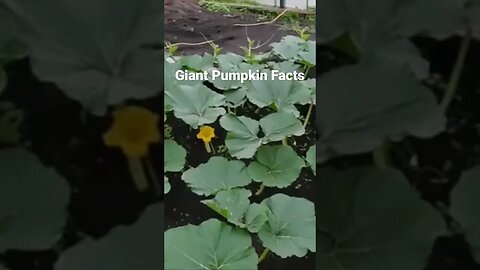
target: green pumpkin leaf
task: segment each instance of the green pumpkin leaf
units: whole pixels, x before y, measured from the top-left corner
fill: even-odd
[[[50,249],[61,238],[67,215],[67,207],[69,202],[70,190],[66,181],[54,170],[43,166],[36,156],[22,149],[7,149],[0,151],[0,223],[3,223],[0,233],[0,253],[9,249],[26,250],[39,250]]]
[[[164,225],[164,207],[163,203],[158,203],[147,208],[138,221],[134,224],[130,226],[120,226],[112,230],[105,236],[97,240],[91,239],[85,240],[63,252],[55,265],[55,270],[100,270],[111,269],[120,270],[143,269],[164,269],[163,251],[164,247],[164,235],[162,229]]]
[[[315,176],[316,172],[316,146],[314,145],[310,147],[306,154],[306,160],[308,165],[312,170]]]
[[[188,55],[180,57],[180,58],[179,62],[184,66],[197,72],[204,71],[213,68],[213,64],[216,58],[211,55],[207,54],[203,55],[194,54],[196,55]]]
[[[341,68],[329,73],[318,79],[318,86],[320,90],[317,95],[316,124],[320,133],[319,150],[330,148],[338,154],[351,154],[367,152],[380,145],[384,139],[396,140],[406,135],[411,135],[424,138],[431,137],[444,130],[445,120],[433,94],[419,83],[416,79],[403,69],[395,68],[390,65],[381,63],[363,63],[358,65]],[[321,151],[317,154],[321,160],[328,159],[325,152]]]
[[[454,188],[451,195],[451,215],[463,226],[467,240],[474,249],[480,248],[480,218],[479,214],[480,208],[480,199],[478,195],[480,191],[480,182],[478,181],[480,178],[480,168],[477,167],[464,172],[458,184]],[[480,263],[480,258],[477,257],[478,262]]]
[[[260,145],[275,141],[280,141],[290,136],[302,136],[305,132],[302,124],[294,115],[283,112],[281,113],[274,113],[266,116],[259,121],[254,120],[250,118],[242,116],[238,117],[230,114],[226,114],[220,119],[220,123],[223,128],[228,131],[225,143],[231,156],[239,158],[252,158]],[[261,126],[265,136],[261,138],[257,137]]]
[[[300,51],[302,51],[303,44],[305,44],[305,41],[298,37],[289,35],[282,38],[283,39],[279,42],[273,43],[271,45],[273,49],[273,51],[284,59],[289,60],[298,58],[298,55]]]
[[[202,202],[220,214],[230,222],[238,224],[243,217],[246,211],[248,210],[250,203],[249,197],[252,195],[250,191],[242,188],[235,188],[237,189],[225,190],[219,191],[215,196],[215,198],[210,200],[203,200]]]
[[[317,8],[319,12],[318,17],[317,41],[322,43],[329,42],[343,35],[349,35],[358,50],[361,59],[378,58],[389,59],[393,65],[408,66],[419,78],[424,79],[428,74],[428,62],[422,58],[419,52],[408,39],[413,36],[419,34],[427,35],[442,39],[454,34],[462,27],[462,1],[450,0],[387,0],[380,2],[373,0],[350,1],[346,0],[334,1],[325,0],[319,2]]]
[[[220,269],[231,270],[246,269],[257,270],[258,257],[253,247],[250,235],[243,230],[234,228],[216,219],[210,219],[197,226],[193,225],[188,225],[170,229],[165,232],[165,269]]]
[[[244,217],[244,225],[248,230],[249,232],[254,233],[258,233],[267,221],[268,217],[267,213],[268,209],[264,204],[258,204],[254,203],[249,205],[249,207]]]
[[[272,187],[285,188],[292,184],[299,176],[302,169],[305,165],[304,160],[296,154],[296,153],[290,146],[279,145],[273,146],[267,145],[260,147],[255,156],[255,160],[249,164],[248,169],[249,175],[254,181],[259,182],[268,187]]]
[[[175,91],[164,92],[169,99],[169,102],[173,108],[174,113],[176,117],[181,119],[195,129],[202,125],[212,123],[216,121],[218,117],[226,113],[225,109],[220,107],[225,105],[225,97],[211,90],[202,84],[199,83],[195,85],[179,85]]]
[[[230,161],[223,157],[214,156],[210,158],[207,163],[199,165],[198,167],[189,169],[182,174],[182,178],[192,190],[195,194],[209,196],[215,194],[220,191],[248,185],[252,181],[248,175],[245,164],[241,161],[235,160]]]
[[[186,161],[186,157],[187,153],[185,149],[173,140],[169,139],[164,141],[164,172],[178,172],[182,170],[184,166]]]
[[[100,115],[106,113],[108,105],[114,105],[129,99],[141,99],[153,96],[160,92],[163,81],[161,75],[163,51],[151,48],[146,48],[142,45],[163,41],[161,35],[163,4],[157,1],[147,0],[133,1],[123,0],[114,2],[90,0],[80,2],[53,0],[46,0],[41,3],[34,1],[6,1],[4,4],[17,19],[23,30],[20,37],[30,46],[33,72],[40,80],[55,83],[68,97],[78,101],[93,113]]]
[[[230,154],[231,155],[238,158],[251,158],[255,153],[258,147],[262,144],[262,140],[257,135],[260,129],[258,121],[252,119],[244,116],[239,116],[239,117],[229,114],[227,114],[220,118],[220,123],[223,128],[228,131],[225,143],[227,147]]]
[[[251,82],[251,87],[247,91],[247,96],[249,101],[261,108],[269,106],[273,104],[277,108],[279,112],[286,112],[294,114],[297,118],[299,116],[299,112],[295,106],[297,104],[308,104],[311,100],[311,93],[301,82],[290,80],[284,80],[272,79],[271,77],[267,80],[257,80]]]
[[[304,134],[305,130],[301,122],[293,115],[289,113],[283,112],[276,113],[270,114],[260,119],[259,123],[265,135],[262,139],[264,143],[279,141],[291,136],[300,136]]]
[[[315,252],[316,248],[315,225],[315,213],[314,204],[306,199],[291,197],[284,194],[277,194],[264,200],[261,204],[268,208],[267,212],[268,220],[258,233],[260,239],[265,247],[270,249],[274,253],[282,258],[286,258],[292,256],[302,257],[306,255],[309,250]]]
[[[165,175],[164,178],[164,194],[166,194],[171,190],[171,186],[167,177]]]
[[[319,240],[320,248],[317,252],[317,269],[333,270],[348,269],[388,269],[395,270],[416,269],[420,270],[424,268],[431,252],[434,242],[439,235],[445,232],[445,224],[440,214],[426,202],[422,201],[419,194],[410,186],[402,173],[394,169],[380,170],[373,168],[354,168],[344,171],[338,171],[328,168],[319,171],[317,188],[318,194],[317,212]]]

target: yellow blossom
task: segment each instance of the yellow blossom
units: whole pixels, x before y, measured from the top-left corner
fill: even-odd
[[[215,133],[215,129],[209,126],[204,126],[200,127],[200,130],[197,135],[197,138],[202,140],[206,143],[210,143],[212,139],[216,137],[214,131]]]
[[[149,146],[152,143],[160,141],[161,136],[157,128],[158,116],[150,111],[141,107],[135,106],[128,106],[114,111],[113,116],[113,123],[109,130],[103,136],[104,141],[107,146],[115,147],[120,147],[128,158],[141,158],[147,155]]]

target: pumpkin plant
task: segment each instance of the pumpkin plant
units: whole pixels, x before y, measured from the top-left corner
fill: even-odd
[[[317,240],[320,247],[317,253],[317,268],[327,270],[358,269],[424,269],[438,236],[453,235],[463,236],[474,250],[478,250],[478,197],[473,195],[479,191],[477,168],[470,169],[462,175],[459,183],[450,194],[450,206],[441,201],[425,201],[417,190],[409,184],[407,176],[412,176],[404,159],[399,159],[397,154],[405,152],[406,145],[415,138],[427,140],[445,132],[449,125],[449,109],[457,91],[471,40],[478,39],[480,2],[475,0],[457,1],[390,0],[381,2],[368,0],[350,1],[320,0],[318,4],[317,39],[325,49],[332,50],[348,64],[324,72],[317,78],[318,96],[316,123],[320,138],[317,142],[318,184]],[[456,34],[462,36],[462,41],[447,85],[438,98],[426,82],[430,74],[430,64],[413,42],[411,38],[420,36],[441,40]],[[344,166],[342,160],[365,155],[372,157],[360,165]]]
[[[310,81],[287,81],[273,80],[244,82],[233,80],[179,81],[172,76],[178,70],[188,70],[192,72],[211,72],[216,69],[225,72],[244,72],[250,70],[262,70],[268,72],[274,68],[282,72],[305,71],[305,66],[314,67],[315,52],[314,43],[294,36],[286,36],[280,42],[272,44],[271,52],[256,55],[253,49],[245,49],[245,55],[216,52],[212,54],[179,56],[166,53],[165,66],[165,117],[168,123],[180,123],[172,127],[171,137],[164,140],[171,146],[165,152],[165,170],[178,175],[173,181],[183,181],[191,192],[203,198],[199,203],[217,213],[218,218],[211,218],[200,222],[167,229],[165,233],[165,269],[262,269],[262,263],[270,254],[282,259],[294,256],[303,257],[316,250],[315,235],[315,212],[313,202],[306,198],[292,196],[282,191],[295,183],[300,185],[305,181],[300,174],[303,170],[312,175],[315,162],[314,145],[307,145],[302,148],[296,145],[297,138],[315,138],[315,133],[312,129],[311,108],[307,114],[303,111],[315,101],[315,84]],[[184,126],[204,147],[204,151],[193,150],[191,143],[180,145],[183,141],[174,130]],[[197,165],[190,165],[188,161],[198,155],[205,155],[204,161]],[[257,253],[255,241],[260,241],[263,250]],[[274,195],[266,196],[262,192],[268,188]],[[167,207],[170,195],[166,194]],[[179,165],[173,169],[170,164]]]

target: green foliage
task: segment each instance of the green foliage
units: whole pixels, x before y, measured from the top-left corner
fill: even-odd
[[[256,270],[257,266],[258,257],[252,245],[252,241],[250,235],[246,232],[242,230],[234,228],[224,223],[214,219],[210,219],[197,226],[193,225],[188,225],[167,230],[165,233],[165,269],[223,269],[228,270],[249,269]]]
[[[256,203],[256,198],[265,187],[284,188],[290,186],[299,176],[306,163],[286,141],[289,137],[306,135],[298,106],[315,103],[315,79],[294,82],[269,79],[265,81],[215,80],[210,76],[208,81],[178,81],[174,75],[179,69],[210,74],[216,70],[226,73],[254,71],[258,70],[268,73],[273,69],[283,72],[302,72],[313,66],[315,55],[314,44],[298,38],[287,38],[273,45],[282,50],[291,39],[299,43],[298,50],[287,59],[281,53],[271,52],[260,55],[254,53],[255,40],[249,40],[243,56],[230,53],[213,55],[167,56],[165,60],[165,110],[194,129],[206,124],[215,127],[215,135],[222,134],[222,129],[227,132],[224,144],[228,153],[221,151],[208,152],[212,155],[207,162],[186,170],[181,177],[193,193],[205,197],[201,202],[226,220],[229,225],[212,218],[198,226],[190,225],[166,230],[166,269],[257,269],[259,259],[253,247],[249,234],[258,234],[265,248],[264,255],[270,251],[283,258],[294,256],[303,257],[310,251],[315,252],[315,215],[313,203],[305,199],[276,194],[260,203]],[[251,185],[253,180],[261,183],[260,189],[252,197]],[[183,169],[183,153],[177,169]],[[212,148],[221,143],[214,137]],[[256,118],[257,110],[265,110],[260,117]],[[314,160],[314,152],[307,157]],[[169,138],[166,148],[173,142]],[[196,155],[190,151],[187,155]],[[217,242],[218,234],[222,237]],[[170,158],[177,160],[176,155]]]
[[[281,188],[289,186],[298,178],[301,171],[305,164],[303,159],[297,155],[293,149],[289,146],[279,145],[273,146],[267,145],[260,148],[256,154],[254,161],[249,164],[248,169],[249,174],[253,180],[259,182],[268,187],[277,187]]]
[[[220,123],[223,128],[228,131],[225,142],[230,154],[235,157],[240,158],[251,158],[262,144],[266,144],[271,142],[280,141],[291,136],[299,136],[304,134],[305,132],[301,122],[291,114],[285,112],[281,113],[274,113],[266,116],[258,121],[242,116],[239,117],[227,114],[220,119]],[[261,127],[264,134],[263,138],[257,137]]]
[[[211,157],[208,162],[197,167],[189,169],[183,173],[182,178],[192,190],[195,194],[208,196],[215,194],[220,191],[247,185],[252,181],[248,175],[246,167],[242,161],[234,160],[230,161],[222,157]]]
[[[260,230],[258,234],[264,246],[269,249],[277,255],[283,258],[293,256],[302,257],[306,255],[309,250],[315,253],[316,249],[315,224],[316,222],[314,204],[306,199],[292,197],[282,194],[276,194],[271,197],[264,200],[262,203],[267,209],[268,221]]]
[[[462,231],[465,235],[467,240],[471,245],[473,249],[477,250],[480,246],[480,205],[478,193],[480,189],[480,167],[476,167],[472,169],[464,172],[459,182],[452,192],[451,197],[451,214],[462,226]],[[478,263],[480,263],[480,257],[477,256]]]
[[[134,224],[130,226],[120,226],[115,228],[102,238],[97,240],[88,238],[63,253],[55,265],[55,270],[83,270],[87,269],[96,270],[113,269],[120,270],[143,269],[164,269],[163,256],[163,243],[164,237],[163,232],[160,228],[164,227],[164,207],[163,203],[157,203],[147,208],[138,221]]]
[[[23,149],[8,149],[0,151],[0,253],[9,249],[26,250],[42,250],[52,248],[60,238],[67,219],[67,206],[69,201],[70,191],[68,184],[54,169],[44,167],[34,155]]]
[[[319,171],[317,188],[318,192],[318,222],[317,226],[320,248],[317,254],[318,258],[317,265],[318,269],[334,270],[349,269],[392,269],[396,270],[411,269],[422,269],[429,256],[436,237],[445,231],[445,225],[439,212],[422,200],[419,196],[408,184],[401,173],[393,169],[379,170],[372,168],[353,168],[343,172],[330,169],[323,169]]]
[[[178,144],[173,140],[169,139],[164,141],[164,172],[177,172],[182,171],[186,161],[186,151],[183,147]],[[168,193],[170,189],[170,185],[166,176],[164,176],[164,194]]]
[[[420,137],[431,137],[444,130],[445,124],[445,119],[435,98],[431,92],[420,84],[414,77],[403,69],[384,63],[374,62],[376,63],[363,63],[352,66],[343,67],[326,74],[318,79],[318,87],[323,90],[318,92],[318,104],[316,124],[321,132],[319,144],[318,158],[323,161],[331,157],[331,152],[342,155],[366,152],[371,151],[385,140],[397,140],[407,135],[412,135]]]
[[[160,92],[162,81],[161,71],[163,52],[142,46],[154,42],[162,43],[161,37],[162,3],[158,1],[147,0],[133,1],[128,0],[114,1],[103,1],[89,0],[80,2],[53,0],[49,0],[41,2],[27,0],[18,2],[12,1],[3,1],[9,11],[15,16],[17,24],[21,26],[20,37],[30,46],[33,72],[41,80],[55,83],[67,96],[79,102],[93,113],[101,115],[105,113],[108,105],[115,105],[129,99],[140,99],[152,96]]]

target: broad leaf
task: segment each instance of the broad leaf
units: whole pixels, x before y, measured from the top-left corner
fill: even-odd
[[[195,194],[208,196],[212,195],[220,191],[248,185],[251,181],[244,163],[242,161],[234,160],[230,161],[223,157],[213,156],[207,163],[199,165],[198,167],[189,169],[182,174],[182,178],[192,190]]]
[[[61,238],[67,215],[67,208],[70,190],[66,181],[53,169],[44,167],[34,155],[22,149],[10,149],[0,151],[0,221],[1,225],[0,234],[0,253],[8,249],[29,250],[40,250],[49,249]]]
[[[165,232],[165,269],[220,269],[231,270],[248,269],[257,270],[258,257],[253,247],[250,235],[243,230],[234,228],[218,220],[210,219],[197,226],[191,225],[170,229]]]
[[[195,85],[179,85],[178,88],[172,91],[165,92],[166,96],[168,97],[176,117],[181,119],[195,129],[202,125],[212,123],[216,121],[218,117],[226,113],[225,109],[220,107],[225,105],[225,100],[224,96],[216,93],[200,83]]]
[[[320,248],[317,252],[317,269],[333,270],[354,269],[390,270],[423,269],[427,262],[435,240],[439,235],[445,231],[445,226],[441,216],[435,209],[421,199],[419,194],[410,186],[402,173],[394,169],[382,170],[371,168],[353,168],[342,172],[331,169],[324,169],[319,171],[317,189],[318,193],[317,225]]]
[[[164,172],[177,172],[182,170],[185,164],[186,160],[186,150],[181,146],[173,140],[169,139],[164,141]]]
[[[196,55],[190,55],[182,56],[179,61],[184,67],[186,67],[191,70],[198,72],[207,70],[213,68],[213,64],[215,60],[215,59],[212,55],[206,54],[202,56],[203,55],[194,54]]]
[[[316,173],[316,149],[315,145],[314,145],[310,147],[306,154],[306,161],[308,165],[312,170],[315,175]]]
[[[462,1],[452,0],[387,0],[383,1],[369,0],[352,1],[346,0],[333,1],[329,0],[321,0],[316,8],[319,12],[318,17],[317,41],[322,42],[328,42],[340,37],[345,33],[350,36],[360,54],[360,58],[378,58],[388,59],[396,65],[402,66],[407,65],[420,78],[425,78],[428,74],[428,64],[421,56],[419,52],[408,39],[416,34],[425,34],[439,38],[445,38],[455,33],[462,26]]]
[[[244,225],[248,230],[249,232],[254,233],[258,233],[260,229],[261,229],[268,219],[268,215],[267,214],[268,208],[263,204],[258,204],[254,203],[249,206],[249,207],[244,217]]]
[[[130,226],[121,226],[114,229],[105,236],[97,240],[89,239],[83,241],[62,253],[55,266],[55,270],[101,270],[110,269],[121,270],[144,269],[164,269],[163,264],[164,235],[162,229],[164,225],[164,207],[163,203],[158,203],[147,208],[138,221],[134,224]]]
[[[258,137],[258,133],[260,129],[258,121],[252,119],[244,116],[240,116],[238,117],[230,114],[226,114],[220,119],[220,123],[223,128],[228,131],[225,143],[227,147],[230,154],[231,155],[238,158],[251,158],[255,153],[258,147],[262,144],[262,140]]]
[[[73,1],[49,0],[40,2],[33,0],[12,1],[6,0],[4,3],[16,17],[24,30],[22,36],[27,42],[31,50],[33,72],[42,80],[55,83],[69,97],[80,102],[92,112],[98,114],[105,114],[107,105],[116,104],[131,98],[139,99],[153,96],[161,91],[162,81],[161,73],[163,52],[159,50],[143,48],[142,45],[153,42],[162,42],[161,34],[162,3],[154,0],[122,0],[118,1],[106,0],[89,0],[78,2]]]
[[[273,52],[281,57],[286,60],[296,60],[305,62],[309,65],[314,66],[316,63],[315,50],[316,52],[315,42],[310,40],[306,41],[297,36],[293,36],[289,35],[282,38],[281,42],[272,43]]]
[[[205,204],[220,214],[230,222],[234,224],[238,224],[241,220],[248,209],[250,204],[249,197],[252,195],[250,191],[242,188],[235,188],[237,189],[225,190],[221,191],[216,194],[214,199],[201,201]]]
[[[299,116],[299,112],[295,106],[297,104],[306,104],[310,102],[311,98],[311,93],[301,82],[290,80],[282,80],[269,78],[268,80],[257,80],[251,82],[251,87],[247,91],[247,96],[249,101],[261,108],[269,106],[273,104],[280,112],[286,112],[294,114],[297,118]]]
[[[424,138],[433,136],[442,131],[445,125],[445,119],[432,93],[403,69],[380,63],[363,63],[358,65],[341,68],[325,75],[318,79],[318,98],[316,122],[320,135],[318,158],[324,160],[329,158],[323,150],[330,149],[339,154],[351,154],[371,151],[385,139],[396,139],[406,135],[411,135]]]
[[[297,179],[302,169],[305,165],[304,160],[296,154],[296,153],[291,147],[282,145],[273,146],[267,145],[260,148],[256,154],[254,161],[249,164],[248,169],[249,175],[255,181],[259,182],[268,187],[274,187],[283,188],[287,187]]]
[[[477,250],[480,246],[480,199],[478,195],[480,191],[480,168],[477,167],[468,171],[464,172],[458,184],[454,188],[451,195],[451,213],[455,219],[463,225],[467,241],[472,245],[473,249]]]
[[[308,251],[315,252],[316,248],[315,225],[315,211],[313,203],[305,199],[292,197],[282,194],[277,194],[265,200],[261,203],[268,208],[267,214],[269,219],[266,224],[262,227],[258,233],[260,239],[265,247],[270,249],[275,254],[283,258],[293,256],[302,257],[306,255]]]
[[[166,194],[171,190],[171,186],[167,177],[165,175],[164,178],[164,194]]]
[[[274,113],[266,116],[259,121],[254,120],[250,118],[242,116],[238,117],[230,114],[225,115],[220,119],[220,123],[223,128],[228,131],[225,143],[231,155],[238,158],[252,158],[260,145],[275,141],[279,141],[291,136],[301,136],[306,132],[301,123],[294,115],[283,112],[281,113]],[[259,138],[258,135],[260,129],[261,126],[265,137]]]
[[[304,134],[305,130],[302,124],[293,114],[282,112],[276,113],[270,114],[260,119],[259,123],[265,135],[262,139],[264,144],[265,143],[276,141],[280,141],[288,137],[293,136],[300,136]]]

